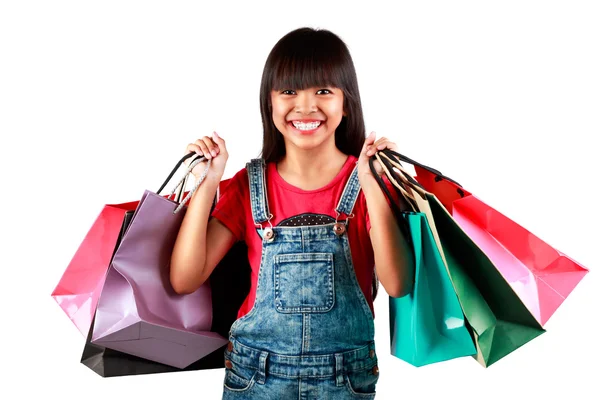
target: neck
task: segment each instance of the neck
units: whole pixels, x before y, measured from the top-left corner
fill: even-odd
[[[296,149],[289,151],[290,149],[286,149],[286,154],[282,160],[277,164],[278,171],[301,178],[306,177],[308,178],[322,175],[325,171],[332,170],[339,170],[346,160],[348,156],[334,146],[326,149],[322,148],[309,150],[308,151]]]

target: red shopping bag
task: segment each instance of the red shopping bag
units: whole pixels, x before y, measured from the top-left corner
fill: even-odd
[[[83,335],[87,336],[93,318],[104,281],[121,228],[126,212],[134,210],[140,201],[126,203],[105,205],[81,243],[51,295]]]
[[[545,324],[589,271],[577,262],[553,247],[517,223],[513,221],[472,194],[455,181],[445,176],[438,171],[399,154],[402,161],[412,164],[416,172],[415,178],[425,189],[436,196],[460,226],[493,263],[541,325]]]

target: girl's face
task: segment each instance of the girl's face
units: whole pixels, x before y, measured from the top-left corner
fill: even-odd
[[[314,87],[301,90],[286,89],[279,91],[271,91],[272,116],[274,124],[283,136],[287,147],[292,145],[305,150],[313,149],[330,140],[335,144],[334,134],[342,119],[346,115],[343,109],[344,98],[342,89],[332,87]]]

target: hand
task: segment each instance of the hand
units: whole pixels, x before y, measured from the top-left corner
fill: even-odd
[[[366,138],[357,163],[358,165],[358,173],[359,181],[363,179],[367,179],[370,177],[374,178],[369,165],[369,158],[373,156],[376,151],[388,148],[397,152],[398,152],[398,148],[396,144],[383,136],[375,142],[375,132],[371,132]],[[378,176],[380,176],[385,172],[377,159],[374,159],[374,167]]]
[[[208,136],[205,136],[197,140],[193,143],[188,144],[185,154],[194,152],[200,155],[204,155],[207,159],[211,159],[211,165],[206,177],[210,177],[220,181],[223,175],[228,158],[228,154],[225,142],[216,132],[213,132],[212,138]],[[192,171],[192,174],[198,179],[206,168],[207,161],[203,161],[196,165]],[[190,165],[190,159],[187,159],[186,165]]]

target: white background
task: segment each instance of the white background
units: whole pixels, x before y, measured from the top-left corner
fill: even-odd
[[[485,370],[471,357],[416,369],[389,354],[388,296],[382,291],[376,302],[376,339],[381,366],[377,399],[427,398],[450,399],[599,398],[598,279],[598,146],[594,144],[600,131],[600,12],[596,1],[406,1],[393,3],[340,1],[266,2],[228,2],[86,1],[20,1],[4,1],[0,7],[0,111],[2,194],[1,364],[1,398],[102,399],[220,399],[224,370],[216,370],[104,379],[79,363],[84,339],[49,295],[104,204],[137,200],[146,189],[157,190],[190,141],[217,130],[226,141],[231,155],[223,178],[230,177],[260,152],[261,130],[258,96],[261,72],[269,51],[282,35],[302,25],[332,29],[348,44],[356,66],[368,131],[394,139],[404,154],[439,169],[479,197],[591,270],[546,326],[546,333]]]

